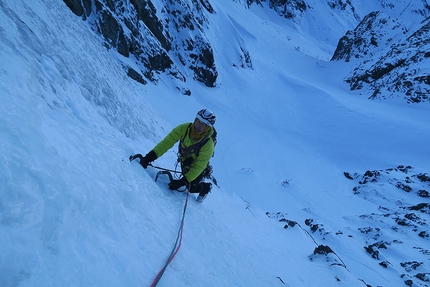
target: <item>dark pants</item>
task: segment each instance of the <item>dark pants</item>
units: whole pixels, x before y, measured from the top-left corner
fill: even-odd
[[[208,193],[211,191],[211,183],[201,182],[203,179],[203,173],[196,178],[196,179],[191,182],[191,187],[189,191],[191,193],[207,194]]]
[[[212,187],[211,183],[202,182],[202,181],[204,177],[207,172],[208,166],[197,178],[192,181],[191,182],[191,186],[189,192],[192,193],[206,194],[210,192]],[[181,166],[183,174],[187,170],[186,163],[185,166],[183,162],[181,162]]]

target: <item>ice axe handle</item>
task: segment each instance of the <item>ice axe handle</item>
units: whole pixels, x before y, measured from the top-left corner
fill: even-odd
[[[172,174],[168,171],[161,171],[157,173],[155,179],[156,182],[157,180],[159,176],[159,175],[164,174],[168,175],[170,182],[170,184],[173,180],[173,178]]]

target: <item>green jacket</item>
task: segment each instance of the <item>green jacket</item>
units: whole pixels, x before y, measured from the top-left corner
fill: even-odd
[[[157,156],[157,158],[160,157],[171,148],[179,141],[183,138],[183,148],[191,147],[190,146],[199,142],[203,142],[204,140],[209,139],[200,149],[198,157],[193,151],[191,154],[183,156],[179,155],[181,163],[185,160],[191,156],[193,160],[191,165],[186,167],[184,176],[185,176],[189,183],[190,182],[196,179],[203,171],[207,166],[213,154],[214,150],[214,144],[213,140],[211,136],[214,131],[212,127],[207,136],[201,139],[196,141],[190,139],[189,134],[189,128],[192,123],[185,123],[176,127],[160,142],[156,145],[153,149]]]

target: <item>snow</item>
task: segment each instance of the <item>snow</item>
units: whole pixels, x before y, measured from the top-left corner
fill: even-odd
[[[226,1],[211,1],[217,13],[211,15],[208,36],[213,44],[219,73],[218,86],[212,90],[189,80],[192,93],[189,97],[178,94],[168,81],[142,86],[125,76],[121,66],[82,20],[74,15],[61,1],[43,0],[31,5],[23,0],[1,0],[0,5],[0,140],[0,286],[149,286],[165,263],[177,236],[186,196],[166,189],[166,177],[154,182],[157,169],[143,170],[136,161],[129,163],[128,156],[137,153],[145,154],[176,125],[193,119],[199,109],[207,107],[217,114],[218,145],[212,163],[220,188],[215,188],[202,205],[195,202],[195,195],[190,195],[186,214],[182,247],[159,282],[160,286],[364,286],[364,282],[373,286],[403,286],[402,273],[409,273],[396,262],[424,262],[415,272],[429,273],[428,240],[407,229],[395,233],[380,207],[396,212],[398,208],[430,201],[393,188],[392,177],[384,173],[381,180],[356,194],[351,190],[359,183],[347,179],[342,172],[363,174],[368,170],[383,170],[401,165],[411,165],[416,173],[429,173],[430,112],[428,104],[408,105],[400,100],[372,101],[350,90],[344,81],[352,63],[331,62],[327,42],[311,42],[322,35],[308,35],[282,23],[273,12]],[[245,44],[252,58],[253,69],[235,68],[231,62],[239,56],[228,49],[228,42]],[[372,227],[371,236],[392,244],[377,261],[362,248],[375,243],[358,229]],[[172,169],[177,155],[174,148],[153,164]],[[326,256],[312,254],[319,244],[330,246],[336,253]],[[314,233],[305,224],[305,219],[312,219],[324,229]],[[228,32],[228,38],[219,37],[224,28],[233,24],[237,30]],[[286,229],[281,218],[286,218],[300,224]],[[378,265],[385,260],[393,264],[386,269]],[[346,27],[340,27],[333,35],[342,35]],[[414,286],[425,285],[413,277]],[[393,175],[399,180],[405,174],[398,172]],[[425,188],[416,183],[415,189]]]

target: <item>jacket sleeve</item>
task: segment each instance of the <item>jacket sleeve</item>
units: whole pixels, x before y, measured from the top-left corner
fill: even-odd
[[[176,127],[161,141],[152,149],[157,155],[157,157],[160,157],[171,148],[175,145],[176,142],[183,138],[187,130],[190,123],[185,123]]]
[[[207,142],[201,149],[198,157],[196,157],[189,171],[184,175],[187,179],[190,182],[196,179],[203,171],[207,166],[213,154],[214,150],[214,146],[212,138],[210,138]]]

